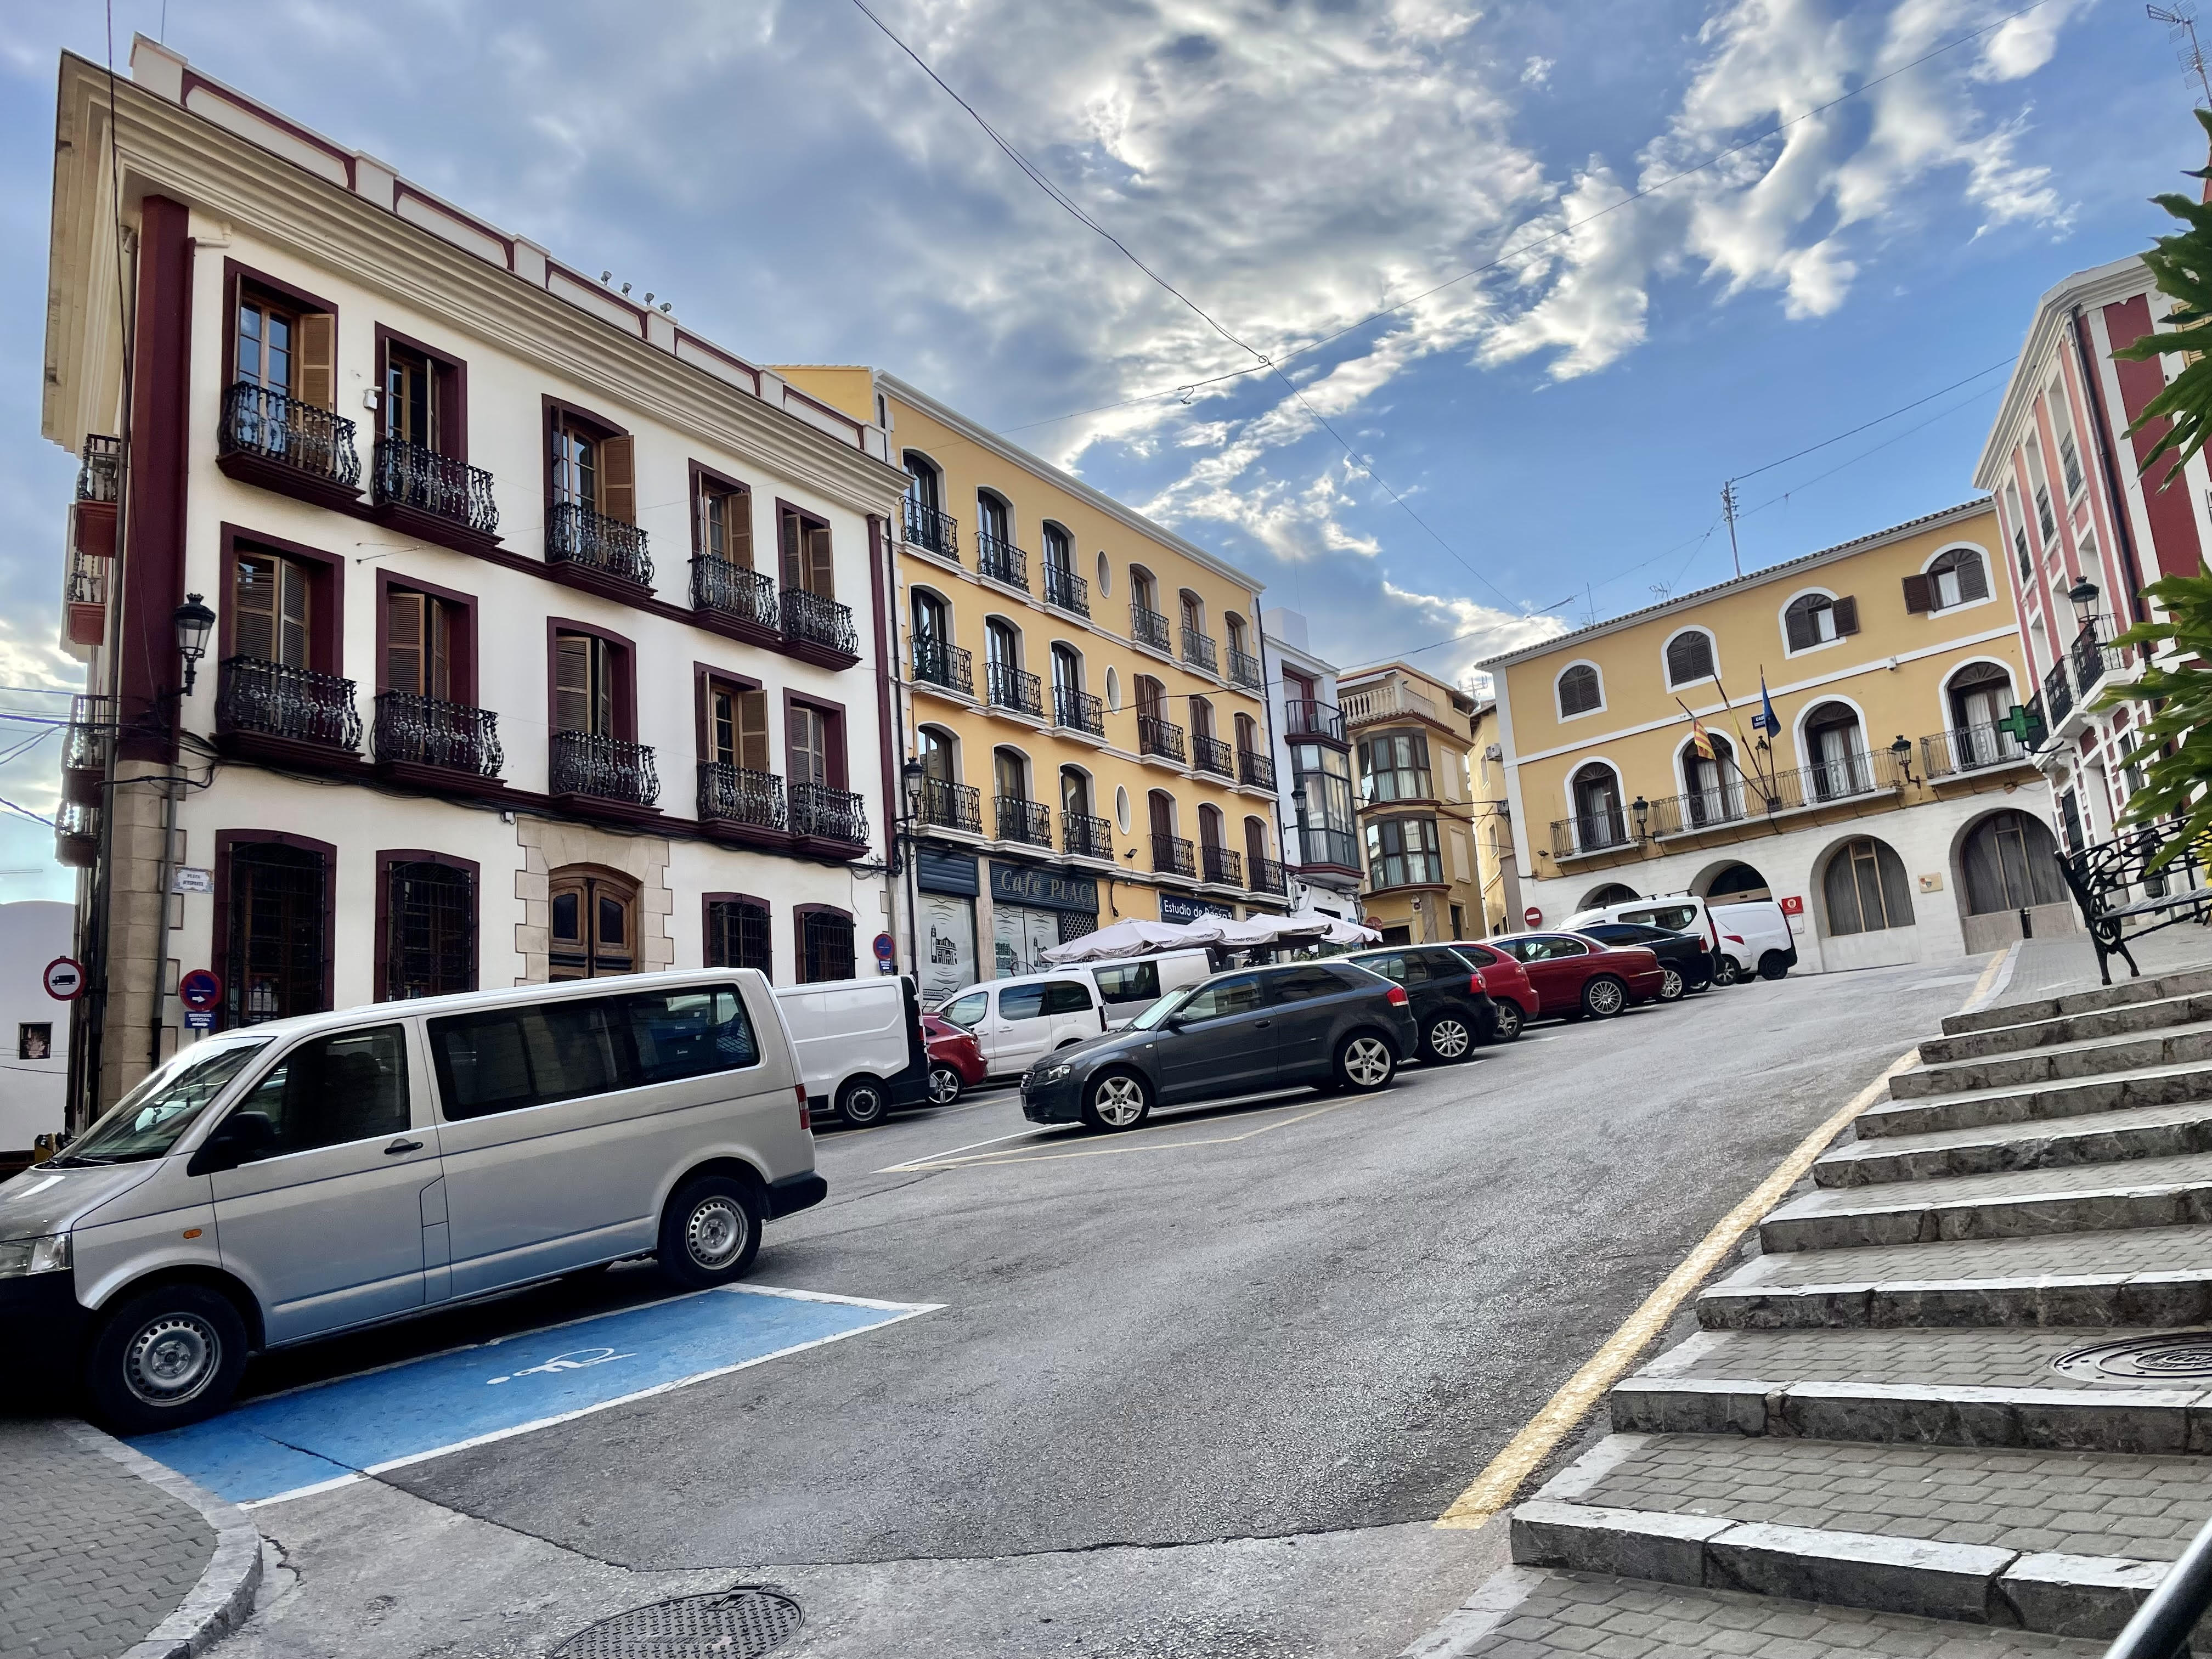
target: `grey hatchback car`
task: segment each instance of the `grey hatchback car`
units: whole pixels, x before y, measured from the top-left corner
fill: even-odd
[[[1347,962],[1328,961],[1223,973],[1164,998],[1125,1027],[1043,1056],[1023,1077],[1021,1091],[1024,1117],[1039,1123],[1084,1122],[1103,1132],[1134,1129],[1161,1107],[1307,1085],[1371,1092],[1390,1084],[1401,1059],[1416,1051],[1419,1039],[1405,988]]]

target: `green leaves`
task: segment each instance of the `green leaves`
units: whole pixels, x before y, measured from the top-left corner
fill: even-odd
[[[2167,576],[2147,586],[2144,593],[2166,616],[2130,628],[2114,642],[2120,647],[2147,646],[2168,656],[2168,665],[2148,665],[2136,683],[2112,687],[2094,705],[2100,710],[2134,702],[2142,716],[2134,730],[2136,757],[2143,770],[2146,784],[2128,800],[2124,821],[2136,823],[2173,817],[2186,820],[2184,832],[2171,840],[2151,866],[2160,867],[2212,833],[2212,574],[2191,577]]]
[[[2141,361],[2167,354],[2191,354],[2185,368],[2144,409],[2129,429],[2133,434],[2164,417],[2172,422],[2142,461],[2140,471],[2147,476],[2154,461],[2172,457],[2159,487],[2169,486],[2183,465],[2212,440],[2212,357],[2203,355],[2209,338],[2195,331],[2212,318],[2212,206],[2178,193],[2154,197],[2154,203],[2189,227],[2185,232],[2157,239],[2142,258],[2160,292],[2175,302],[2166,319],[2172,328],[2151,332],[2112,354],[2116,359]],[[2212,145],[2212,112],[2193,112]],[[2190,176],[2207,177],[2212,168],[2194,171]]]

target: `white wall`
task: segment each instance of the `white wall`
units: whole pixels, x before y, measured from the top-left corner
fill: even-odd
[[[64,1127],[71,1011],[75,1005],[51,1000],[43,989],[43,969],[54,957],[70,955],[72,943],[72,906],[58,901],[27,901],[0,905],[0,1153],[27,1152],[37,1135],[58,1131]],[[49,1057],[42,1060],[21,1057],[21,1027],[25,1024],[51,1024]]]

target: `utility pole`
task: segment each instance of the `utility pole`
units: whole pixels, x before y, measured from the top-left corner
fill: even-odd
[[[1723,483],[1721,496],[1724,517],[1728,525],[1735,575],[1740,578],[1742,574],[1736,533],[1737,501],[1732,480]]]
[[[2194,9],[2185,5],[2170,9],[2147,3],[2145,11],[2149,20],[2166,24],[2179,59],[2186,74],[2193,76],[2203,95],[2206,106],[2212,108],[2212,75],[2209,75],[2206,62],[2196,33]]]

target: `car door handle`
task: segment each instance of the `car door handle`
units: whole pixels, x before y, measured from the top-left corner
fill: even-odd
[[[386,1156],[400,1155],[422,1150],[424,1142],[403,1138],[395,1139],[384,1149]]]
[[[1255,1022],[1254,1030],[1266,1029],[1272,1024],[1272,1019],[1261,1019]]]

